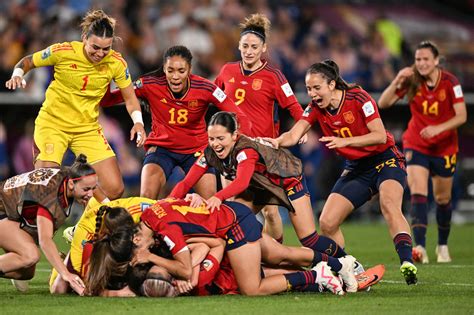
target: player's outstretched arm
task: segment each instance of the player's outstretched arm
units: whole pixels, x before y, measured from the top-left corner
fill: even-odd
[[[29,55],[24,57],[15,65],[11,78],[11,79],[6,82],[5,86],[9,89],[15,90],[17,88],[21,88],[19,87],[25,88],[26,86],[26,82],[23,77],[27,72],[34,68],[35,68],[33,61],[32,55]]]

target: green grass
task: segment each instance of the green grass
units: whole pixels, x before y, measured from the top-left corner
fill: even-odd
[[[348,224],[343,227],[348,251],[355,256],[366,266],[382,263],[387,267],[384,280],[370,291],[338,297],[328,294],[309,294],[289,293],[276,296],[258,297],[226,296],[206,297],[181,297],[172,299],[128,298],[85,298],[72,295],[66,296],[50,296],[47,284],[49,264],[43,259],[38,265],[36,277],[30,282],[30,289],[26,294],[17,293],[8,280],[0,279],[0,314],[32,313],[37,314],[66,314],[79,313],[83,314],[112,313],[198,314],[294,314],[339,313],[396,314],[417,313],[444,314],[448,313],[467,314],[474,314],[474,247],[471,243],[474,235],[474,225],[454,226],[451,232],[450,243],[450,251],[454,261],[450,264],[437,264],[434,249],[436,242],[436,230],[434,225],[429,229],[427,246],[431,261],[430,265],[419,265],[418,275],[419,281],[417,286],[407,286],[398,270],[399,265],[397,256],[385,225],[372,223],[373,224]],[[291,228],[287,228],[284,243],[298,245],[297,240]],[[58,239],[61,248],[65,248],[64,244]]]

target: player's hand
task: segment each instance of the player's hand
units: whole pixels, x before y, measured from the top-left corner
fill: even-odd
[[[400,89],[407,78],[408,78],[414,75],[414,71],[412,67],[405,67],[399,71],[395,79],[395,81],[397,89]]]
[[[420,131],[420,136],[424,139],[429,139],[436,136],[441,133],[441,129],[437,126],[427,126]]]
[[[150,256],[151,254],[148,248],[137,248],[135,251],[134,257],[132,259],[130,263],[131,266],[136,266],[134,265],[148,263],[150,260]]]
[[[298,144],[303,144],[307,143],[308,139],[308,137],[307,133],[305,134],[299,139]]]
[[[216,209],[219,210],[222,203],[222,201],[218,198],[214,196],[213,196],[206,201],[207,205],[206,207],[212,214]]]
[[[82,280],[79,276],[68,272],[67,274],[62,275],[63,280],[64,280],[69,283],[69,284],[74,291],[81,296],[85,295],[84,294],[85,286]]]
[[[318,140],[321,142],[325,142],[326,147],[330,149],[333,149],[345,147],[347,146],[347,143],[345,138],[341,138],[332,136],[327,136],[329,137],[324,136],[326,137],[322,137]]]
[[[146,134],[144,127],[141,123],[135,123],[130,132],[130,142],[131,140],[132,142],[136,135],[136,146],[139,147],[143,146],[145,142],[147,137]]]
[[[190,201],[190,206],[193,208],[197,208],[201,206],[202,204],[206,202],[200,195],[196,193],[191,193],[193,194],[187,194],[184,200],[186,201]]]
[[[118,296],[123,297],[136,297],[136,294],[132,291],[128,285],[126,285],[126,286],[119,290],[118,291]]]
[[[14,90],[21,87],[21,88],[25,88],[26,86],[26,81],[22,78],[24,77],[17,76],[13,76],[11,79],[6,82],[5,86],[9,89]]]
[[[179,294],[186,294],[190,292],[193,288],[191,281],[187,280],[174,280],[172,284],[174,285],[177,290]]]
[[[273,148],[278,149],[279,147],[279,141],[278,143],[277,139],[265,137],[258,138],[263,142],[270,143]]]

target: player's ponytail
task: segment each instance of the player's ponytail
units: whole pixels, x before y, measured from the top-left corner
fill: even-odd
[[[100,10],[92,10],[87,12],[82,21],[80,25],[82,29],[82,38],[89,38],[92,34],[101,38],[114,38],[114,32],[116,23],[115,19],[107,15],[104,11]]]
[[[104,235],[110,234],[117,230],[122,229],[133,230],[134,222],[132,217],[129,212],[125,208],[121,207],[111,207],[104,205],[99,208],[97,213],[95,229],[94,240],[98,240]]]
[[[355,84],[349,84],[340,76],[339,71],[339,66],[333,61],[328,59],[321,62],[311,65],[306,74],[319,74],[326,80],[328,84],[332,81],[334,81],[336,85],[336,89],[343,90],[349,90],[353,88],[361,87]]]
[[[69,178],[70,179],[74,181],[78,181],[87,176],[96,174],[96,172],[88,162],[87,164],[87,157],[83,154],[79,154],[76,159],[72,166],[66,168],[67,173]]]
[[[133,231],[121,229],[95,242],[91,255],[88,275],[86,281],[86,294],[97,296],[101,294],[108,286],[112,278],[124,278],[127,272],[128,266],[132,256],[133,240]]]

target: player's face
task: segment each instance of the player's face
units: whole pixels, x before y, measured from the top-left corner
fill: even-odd
[[[112,36],[111,38],[103,37],[99,37],[95,35],[92,35],[87,38],[83,38],[84,47],[84,51],[87,58],[90,61],[94,64],[96,64],[103,60],[104,57],[109,53],[112,46],[113,40]]]
[[[77,202],[85,206],[92,197],[94,189],[98,186],[98,179],[96,174],[92,175],[86,176],[81,179],[76,181],[70,180],[68,182],[68,187],[70,192],[69,197],[73,197]]]
[[[321,108],[325,108],[330,105],[332,95],[335,88],[335,83],[336,82],[332,81],[328,84],[326,79],[322,75],[318,73],[310,73],[306,75],[305,81],[308,95],[317,106]]]
[[[415,51],[415,65],[418,72],[423,76],[428,76],[435,71],[435,70],[439,63],[439,58],[435,57],[434,56],[432,51],[428,48],[422,48]]]
[[[241,57],[245,67],[250,69],[260,61],[262,55],[266,50],[266,44],[258,36],[254,34],[249,33],[242,36],[239,42],[239,49],[241,53]]]
[[[153,236],[154,235],[153,230],[148,227],[145,223],[141,222],[139,223],[138,229],[133,238],[133,242],[137,249],[142,249],[149,248],[153,246],[155,242]]]
[[[208,139],[209,145],[214,151],[219,158],[220,159],[225,159],[229,154],[233,148],[235,143],[237,139],[237,132],[230,133],[228,129],[221,125],[215,124],[217,125],[212,125],[208,127]]]
[[[183,91],[187,88],[187,81],[190,73],[191,67],[189,63],[185,59],[180,56],[172,56],[167,58],[164,66],[164,70],[169,87],[173,93],[179,93]]]

